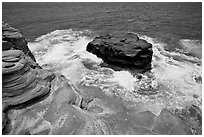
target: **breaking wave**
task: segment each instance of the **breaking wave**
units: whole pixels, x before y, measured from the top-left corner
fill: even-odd
[[[152,70],[143,74],[134,74],[129,71],[115,71],[109,68],[99,66],[103,61],[103,60],[86,51],[87,44],[93,39],[91,31],[75,31],[71,29],[65,30],[57,30],[39,37],[34,42],[27,44],[35,56],[38,63],[45,69],[63,74],[66,78],[74,84],[81,84],[100,87],[108,96],[116,96],[124,100],[134,102],[139,108],[149,110],[156,114],[159,114],[162,108],[181,108],[189,104],[195,104],[201,107],[202,101],[202,81],[201,46],[198,41],[181,40],[179,45],[183,46],[183,50],[179,50],[174,52],[169,52],[165,50],[166,44],[158,41],[156,39],[146,36],[138,35],[142,38],[146,40],[153,45],[153,49]]]

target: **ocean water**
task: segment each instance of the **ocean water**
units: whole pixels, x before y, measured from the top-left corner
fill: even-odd
[[[182,108],[190,104],[194,104],[198,106],[202,109],[202,25],[202,3],[3,3],[3,20],[12,26],[21,30],[29,42],[28,45],[35,57],[37,61],[43,68],[54,72],[63,74],[68,80],[74,84],[81,84],[100,87],[109,96],[115,95],[124,100],[133,102],[152,112],[158,116],[162,108],[168,108],[173,109],[178,108]],[[138,34],[140,38],[144,39],[153,45],[152,71],[142,74],[135,74],[130,71],[114,71],[113,69],[99,66],[103,60],[86,51],[86,46],[95,36],[106,33],[114,32],[116,31],[120,32],[127,31]]]
[[[162,3],[156,2],[137,3],[139,2],[131,3],[120,2],[114,3],[109,2],[105,3],[71,3],[67,2],[63,3],[51,3],[53,2],[45,3],[30,3],[32,2],[24,3],[23,2],[17,3],[13,2],[8,3],[2,2],[2,19],[10,24],[15,27],[20,29],[24,33],[26,38],[32,41],[41,35],[46,34],[50,32],[55,30],[72,29],[82,30],[86,29],[94,31],[98,34],[102,33],[106,33],[114,31],[131,31],[135,32],[152,37],[160,39],[171,44],[175,42],[175,40],[185,39],[189,39],[202,40],[202,2],[181,3],[175,2],[170,3],[166,2]]]

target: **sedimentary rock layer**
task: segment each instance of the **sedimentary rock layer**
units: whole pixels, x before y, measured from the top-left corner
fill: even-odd
[[[64,134],[62,135],[71,134],[117,134],[121,135],[128,134],[142,134],[140,135],[149,134],[192,134],[190,128],[180,119],[169,111],[165,109],[157,116],[151,112],[147,110],[142,111],[138,111],[136,107],[129,107],[122,103],[121,100],[116,98],[107,96],[98,88],[94,87],[78,86],[74,87],[68,83],[64,81],[62,77],[57,77],[58,81],[61,81],[56,90],[48,97],[41,102],[39,102],[25,109],[17,110],[10,110],[8,113],[9,118],[12,122],[11,126],[12,128],[10,134]]]
[[[139,134],[143,135],[148,134],[195,134],[198,132],[190,129],[199,129],[202,125],[202,114],[198,107],[192,106],[181,112],[177,111],[177,116],[165,108],[161,111],[159,115],[156,115],[146,109],[138,109],[138,105],[131,102],[125,102],[124,100],[113,95],[108,95],[98,87],[85,86],[80,84],[74,85],[67,80],[64,76],[50,72],[39,67],[35,61],[33,55],[29,55],[29,50],[22,36],[18,30],[11,28],[6,25],[3,25],[3,31],[9,31],[3,34],[3,40],[2,45],[3,49],[2,54],[2,99],[3,103],[2,118],[2,129],[3,134],[43,135],[54,134],[60,135],[77,134],[117,134],[121,135],[128,134]],[[135,35],[127,34],[124,39],[116,37],[114,41],[119,39],[126,43],[135,41],[137,43],[143,43],[144,52],[148,57],[143,56],[143,51],[137,50],[138,52],[137,56],[145,58],[150,64],[151,45],[143,41],[138,40],[139,38]],[[17,38],[20,37],[21,44],[15,44]],[[125,52],[127,56],[128,47]],[[134,58],[131,52],[129,55]],[[115,56],[116,62],[119,61]],[[137,62],[135,65],[140,66]],[[117,41],[115,45],[119,45]],[[136,46],[138,50],[140,46]]]
[[[2,22],[2,48],[3,52],[5,50],[13,49],[22,50],[25,54],[29,55],[35,62],[35,58],[31,52],[27,45],[27,42],[20,31],[16,29],[11,27],[11,26],[6,23]]]
[[[25,55],[22,51],[18,50],[8,50],[2,52],[2,94],[3,104],[4,106],[17,105],[23,103],[36,97],[41,96],[48,93],[50,90],[50,82],[54,74],[48,72],[43,70],[36,67],[36,63],[28,56]]]

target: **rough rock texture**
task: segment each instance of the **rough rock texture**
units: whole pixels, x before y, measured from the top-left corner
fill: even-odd
[[[35,59],[33,55],[27,45],[27,42],[20,31],[14,28],[13,28],[6,23],[2,22],[2,50],[5,51],[3,50],[15,49],[22,50],[25,54],[29,55],[35,62]]]
[[[2,88],[3,86],[2,93],[3,105],[6,106],[15,105],[23,103],[36,97],[41,96],[48,93],[50,89],[50,83],[49,83],[54,75],[50,73],[36,67],[37,65],[30,57],[25,55],[21,50],[8,50],[2,52]]]
[[[111,34],[97,37],[92,41],[88,43],[87,47],[87,51],[92,53],[103,59],[106,62],[112,64],[118,65],[124,67],[133,67],[135,68],[147,70],[151,68],[151,63],[153,51],[152,50],[152,45],[144,40],[140,39],[139,38],[136,34],[132,33],[115,33]]]
[[[159,116],[155,115],[149,111],[137,111],[132,108],[133,107],[129,108],[122,103],[121,100],[114,97],[110,97],[104,94],[100,89],[95,87],[75,86],[71,85],[65,81],[62,77],[58,77],[53,81],[58,81],[60,84],[54,86],[53,91],[50,96],[49,96],[41,102],[39,102],[31,106],[26,109],[16,110],[15,109],[8,111],[9,118],[12,122],[12,131],[8,134],[64,134],[117,134],[121,135],[130,134],[191,134],[190,130],[182,121],[167,110],[163,110]]]
[[[188,106],[184,109],[178,110],[176,110],[175,114],[178,115],[179,118],[182,119],[183,122],[191,128],[193,134],[201,135],[202,133],[202,113],[200,109],[198,109],[200,108],[194,105],[190,105],[192,106]]]
[[[8,110],[14,107],[19,106],[17,107],[26,105],[29,101],[34,103],[34,102],[50,92],[50,86],[51,86],[50,82],[55,76],[52,72],[45,71],[38,66],[33,55],[29,49],[26,41],[18,30],[11,27],[7,23],[2,23],[2,103],[3,107],[2,120],[2,129],[9,122],[8,115],[5,114]]]
[[[128,134],[139,134],[143,135],[148,134],[154,135],[155,134],[196,134],[191,128],[197,128],[196,121],[192,121],[195,119],[199,121],[198,127],[200,127],[202,123],[202,114],[198,107],[195,106],[189,107],[190,113],[185,113],[177,112],[177,116],[164,108],[158,116],[147,110],[139,109],[137,105],[129,104],[122,99],[115,96],[106,95],[99,87],[90,87],[82,85],[74,85],[67,80],[64,76],[41,69],[33,59],[22,50],[16,50],[12,48],[6,48],[14,44],[10,42],[5,47],[2,53],[2,99],[3,103],[2,118],[2,130],[3,134],[7,134],[14,135],[18,134],[25,135],[42,135],[55,134],[59,135],[61,134],[65,135],[70,134],[117,134],[121,135]]]
[[[168,134],[177,135],[192,134],[190,130],[178,117],[173,115],[173,114],[168,111],[164,109],[165,110],[162,110],[155,123],[153,130],[155,132],[158,134]]]

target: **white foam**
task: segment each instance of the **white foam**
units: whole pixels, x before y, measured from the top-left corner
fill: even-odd
[[[37,52],[43,49],[43,44],[40,44],[36,42],[37,43],[28,43],[28,46],[32,53],[33,52]]]
[[[29,43],[28,45],[31,50],[35,55],[39,64],[41,65],[46,64],[58,62],[64,63],[65,62],[72,56],[79,56],[82,58],[87,59],[87,58],[95,62],[100,63],[102,62],[102,60],[94,55],[86,51],[86,47],[88,43],[91,40],[86,37],[80,35],[84,32],[78,31],[74,31],[70,29],[66,30],[57,30],[42,36],[38,37],[33,43]],[[44,53],[42,56],[42,52]]]
[[[185,53],[189,53],[196,57],[200,58],[201,60],[202,56],[202,45],[201,41],[197,40],[183,39],[179,41],[180,46],[182,46],[182,50],[181,51]]]
[[[147,40],[149,42],[153,44],[153,56],[152,67],[153,65],[152,73],[153,73],[155,77],[157,82],[165,86],[167,88],[162,92],[166,92],[171,99],[171,100],[175,102],[171,105],[181,104],[179,105],[184,104],[187,102],[192,102],[198,105],[201,105],[202,90],[202,86],[201,84],[196,82],[195,78],[201,76],[202,78],[202,67],[197,65],[196,62],[201,62],[201,60],[195,57],[191,57],[175,52],[169,52],[164,50],[165,43],[156,42],[151,38],[144,36],[143,38]],[[200,96],[196,99],[192,96],[195,94]],[[195,63],[190,62],[190,61],[194,61]],[[177,60],[179,56],[180,60]]]
[[[86,47],[88,43],[91,39],[87,37],[82,35],[84,31],[74,31],[70,29],[67,30],[57,30],[42,36],[38,37],[33,43],[29,43],[28,45],[31,50],[34,54],[38,63],[44,68],[47,69],[57,72],[62,74],[69,79],[74,83],[81,80],[82,76],[82,75],[86,70],[85,66],[83,65],[82,61],[87,60],[95,63],[96,65],[101,63],[102,61],[103,60],[92,54],[86,51]],[[85,31],[85,33],[89,32]]]
[[[82,38],[74,43],[75,46],[73,47],[75,52],[82,58],[85,59],[89,59],[99,64],[102,62],[102,59],[97,57],[97,56],[93,54],[86,51],[86,47],[90,41],[91,40],[87,40],[86,37],[82,37]]]
[[[201,63],[201,59],[194,57],[185,55],[178,52],[169,52],[164,50],[165,43],[159,42],[152,38],[145,36],[140,36],[141,38],[146,40],[153,45],[153,54],[151,75],[153,75],[153,78],[148,76],[144,74],[141,80],[139,80],[133,76],[130,72],[126,71],[114,71],[108,68],[100,68],[99,66],[97,70],[90,70],[85,67],[82,62],[85,61],[90,61],[97,65],[101,63],[103,60],[90,53],[86,51],[86,47],[88,43],[92,39],[88,39],[86,36],[82,36],[83,32],[79,31],[67,30],[57,30],[55,31],[37,38],[35,42],[29,43],[29,47],[34,54],[36,58],[38,63],[46,69],[50,69],[54,71],[62,74],[74,83],[82,82],[88,85],[97,86],[105,90],[107,89],[114,90],[125,95],[124,98],[128,99],[129,98],[137,102],[143,102],[146,106],[150,106],[159,112],[160,109],[164,107],[172,107],[181,106],[187,102],[192,102],[198,105],[200,104],[202,95],[201,84],[196,82],[194,78],[197,77],[202,76],[202,68],[195,63]],[[150,97],[141,95],[132,92],[138,90],[142,85],[143,88],[150,89],[149,86],[159,91],[158,96],[159,97],[155,96],[155,99],[151,99]],[[193,96],[195,94],[199,96],[196,100]]]
[[[126,71],[117,71],[113,73],[113,78],[109,79],[109,81],[113,81],[118,82],[118,84],[130,91],[133,91],[135,87],[136,78],[134,78],[132,74],[130,72]]]

